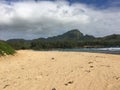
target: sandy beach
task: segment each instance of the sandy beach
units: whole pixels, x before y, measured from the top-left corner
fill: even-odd
[[[0,57],[0,90],[120,90],[120,55],[104,54],[95,53],[75,52],[69,52],[45,51],[41,51],[23,50],[19,50],[14,56],[10,56]]]

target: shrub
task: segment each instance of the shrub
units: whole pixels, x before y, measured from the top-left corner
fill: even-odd
[[[13,55],[15,52],[15,50],[9,45],[4,42],[0,41],[0,56],[3,55]]]

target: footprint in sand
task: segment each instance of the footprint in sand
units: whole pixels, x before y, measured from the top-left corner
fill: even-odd
[[[54,57],[53,58],[52,56],[51,61],[55,62],[53,61],[56,61]]]
[[[52,57],[51,59],[54,60],[56,58]]]
[[[8,87],[9,86],[11,85],[6,85],[2,88],[4,89]]]
[[[120,78],[120,77],[116,76],[113,76],[114,79],[119,80]]]
[[[93,68],[95,66],[90,66],[90,68]]]
[[[94,62],[88,62],[88,64],[92,64]]]
[[[70,81],[64,84],[66,86],[70,84],[73,84],[73,81]]]
[[[20,79],[22,77],[17,77],[17,79]]]

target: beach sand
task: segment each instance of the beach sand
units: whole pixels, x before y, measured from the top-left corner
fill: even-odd
[[[47,51],[41,51],[23,50],[19,50],[14,56],[10,56],[0,57],[0,90],[120,90],[120,55],[104,54],[95,53],[77,52],[67,52]]]

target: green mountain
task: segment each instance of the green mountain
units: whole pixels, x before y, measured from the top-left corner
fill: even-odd
[[[83,32],[82,34],[79,30],[75,29],[70,31],[69,31],[61,35],[60,35],[53,37],[52,38],[52,39],[61,40],[69,40],[67,39],[72,40],[81,40],[79,39],[83,38]],[[49,38],[48,37],[48,39],[49,39]]]
[[[81,40],[94,39],[94,36],[89,35],[85,35],[84,37],[83,33],[81,33],[78,29],[75,29],[71,30],[61,35],[56,36],[47,38],[49,40],[62,40],[60,41],[69,40],[73,40],[77,41]]]
[[[7,40],[7,43],[11,45],[13,47],[15,48],[13,49],[29,49],[31,41],[30,40],[18,39],[9,39],[11,40]]]
[[[114,35],[109,35],[102,38],[105,40],[120,40],[120,35],[118,34],[112,34]]]
[[[100,37],[98,38],[91,35],[85,35],[78,30],[76,29],[72,30],[71,30],[61,35],[45,38],[40,38],[31,40],[17,39],[11,39],[7,41],[7,43],[14,47],[16,49],[33,49],[37,50],[46,49],[63,48],[73,48],[88,47],[120,47],[120,35],[118,34],[109,35],[104,37]]]

